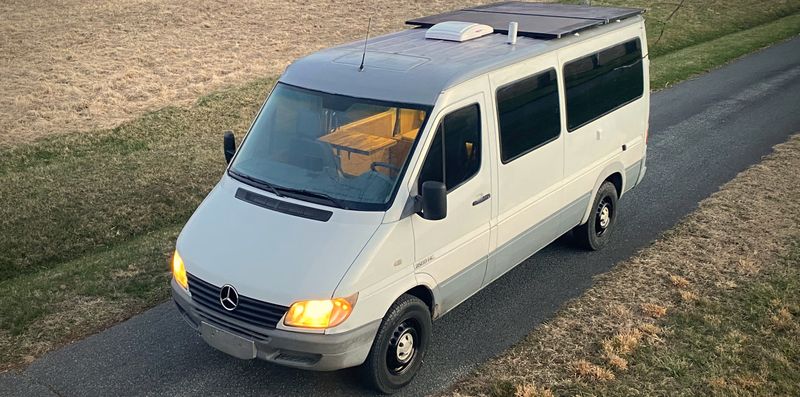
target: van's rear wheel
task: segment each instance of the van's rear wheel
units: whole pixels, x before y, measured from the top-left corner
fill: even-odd
[[[602,248],[606,245],[614,226],[616,220],[618,195],[615,186],[609,182],[604,182],[599,189],[595,197],[590,216],[586,223],[577,227],[574,231],[574,235],[577,243],[584,248],[591,250],[598,250]]]
[[[381,325],[375,338],[369,354],[362,368],[366,380],[380,392],[390,394],[399,390],[411,382],[422,364],[423,359],[428,347],[431,334],[431,314],[426,304],[418,298],[410,295],[402,295],[390,308]]]

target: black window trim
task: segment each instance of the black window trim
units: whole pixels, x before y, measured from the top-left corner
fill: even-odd
[[[478,110],[478,116],[479,136],[481,140],[480,150],[483,151],[483,143],[484,131],[482,123],[484,118],[481,112],[482,108],[480,102],[476,101],[457,108],[444,114],[436,125],[436,128],[432,130],[434,135],[432,139],[435,139],[435,136],[438,132],[439,127],[441,126],[447,116],[460,110],[473,106],[477,106]],[[448,194],[475,178],[479,173],[483,165],[484,158],[483,153],[481,153],[477,170],[474,174],[457,185],[447,190],[446,193]],[[420,167],[424,167],[426,161],[430,152],[430,146],[422,159]],[[413,186],[418,190],[421,175],[418,173],[416,180]],[[444,183],[446,184],[446,176],[445,163],[443,158],[443,179],[445,179]],[[441,144],[444,146],[444,140]],[[445,156],[446,152],[441,155]],[[434,144],[432,140],[430,144]],[[420,194],[419,190],[416,194]],[[442,137],[443,140],[446,138]],[[420,168],[421,173],[422,168]]]
[[[571,129],[569,126],[569,118],[567,100],[567,90],[565,69],[567,65],[572,63],[580,59],[596,55],[611,48],[633,41],[638,41],[641,52],[641,36],[636,36],[635,38],[626,40],[591,53],[580,56],[565,62],[562,67],[562,77],[564,89],[564,99],[565,107],[564,112],[568,134],[571,133],[620,109],[642,98],[645,92],[645,85],[643,80],[643,88],[641,93],[636,97],[613,108],[599,115],[594,118],[583,123]],[[644,55],[639,59],[638,63],[643,63],[644,59]]]
[[[562,135],[564,130],[562,122],[561,89],[559,86],[559,72],[556,66],[552,66],[547,69],[541,70],[510,82],[506,83],[495,90],[494,99],[496,107],[495,111],[497,121],[496,125],[499,153],[499,157],[502,165],[506,165],[511,162],[525,155],[559,139]],[[499,90],[533,77],[543,74],[552,70],[556,75],[556,89],[558,97],[559,121],[559,129],[558,134],[554,137],[522,152],[506,160],[502,158],[502,145],[500,122],[500,117],[498,95]]]

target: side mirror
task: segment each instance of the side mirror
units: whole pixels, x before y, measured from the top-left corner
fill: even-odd
[[[224,131],[224,152],[226,163],[230,163],[230,162],[234,155],[236,150],[236,146],[235,139],[234,135],[232,131]]]
[[[427,181],[422,184],[420,200],[421,204],[421,215],[424,219],[431,220],[440,220],[445,218],[447,213],[447,193],[445,184],[437,181]]]

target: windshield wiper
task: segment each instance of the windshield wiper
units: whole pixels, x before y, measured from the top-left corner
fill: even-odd
[[[278,187],[279,190],[290,193],[325,199],[326,200],[340,208],[348,210],[349,208],[343,201],[333,197],[325,193],[311,191],[303,189],[299,189],[283,187]]]
[[[279,192],[277,188],[272,184],[263,180],[246,175],[237,172],[229,169],[229,173],[236,177],[240,179],[244,179],[258,185],[257,187],[264,187],[266,188],[279,197],[283,198],[285,196]]]
[[[265,188],[281,198],[286,197],[286,195],[281,193],[281,191],[288,193],[310,197],[322,198],[340,208],[348,210],[349,208],[344,202],[325,193],[311,191],[303,189],[290,188],[281,186],[275,185],[263,180],[231,170],[228,171],[236,178],[246,180],[256,185],[256,187]]]

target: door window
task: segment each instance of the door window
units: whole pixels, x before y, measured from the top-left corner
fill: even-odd
[[[455,111],[447,115],[439,125],[437,129],[426,159],[421,170],[419,181],[419,190],[424,181],[435,181],[444,182],[449,192],[462,184],[476,174],[480,166],[482,149],[481,144],[480,110],[478,104],[474,104]]]

